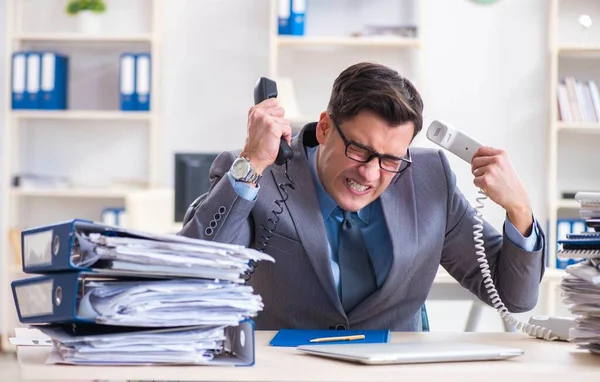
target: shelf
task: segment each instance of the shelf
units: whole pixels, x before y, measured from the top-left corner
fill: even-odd
[[[567,44],[563,45],[558,45],[558,54],[570,55],[587,54],[600,54],[600,45],[584,44]]]
[[[580,205],[576,200],[572,199],[558,199],[556,203],[557,208],[572,209],[580,209]]]
[[[96,111],[74,110],[14,110],[11,114],[15,117],[22,119],[49,120],[110,120],[133,121],[146,121],[150,119],[152,114],[146,111],[141,111],[137,112],[133,111],[129,112],[121,111]]]
[[[132,43],[141,42],[148,43],[152,42],[152,34],[130,35],[89,35],[74,33],[27,33],[23,34],[14,35],[13,40],[23,42],[58,42],[73,43],[86,42],[109,43]]]
[[[277,41],[278,45],[283,46],[357,46],[388,47],[399,47],[416,48],[420,46],[420,41],[415,38],[389,37],[330,37],[278,36]]]
[[[596,122],[567,122],[559,121],[557,126],[560,131],[572,131],[580,133],[600,133],[600,123]]]
[[[82,198],[105,199],[124,198],[131,191],[130,189],[102,188],[93,188],[87,189],[83,188],[61,189],[23,189],[13,188],[10,193],[15,196],[32,197],[44,197],[67,198]]]

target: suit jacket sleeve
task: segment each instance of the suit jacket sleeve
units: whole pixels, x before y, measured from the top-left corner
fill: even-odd
[[[528,311],[534,308],[537,302],[540,282],[543,276],[544,270],[545,237],[541,226],[536,222],[541,245],[533,251],[526,251],[518,247],[507,238],[504,229],[502,235],[496,230],[484,219],[483,228],[481,232],[490,273],[495,285],[498,295],[509,311],[515,313]],[[475,210],[456,186],[456,179],[444,154],[440,150],[440,155],[447,179],[448,202],[447,211],[447,222],[441,264],[462,286],[468,289],[489,305],[494,306],[483,281],[483,277],[477,259],[481,258],[476,252],[473,229]]]
[[[251,213],[256,201],[250,201],[245,199],[238,194],[226,175],[237,155],[231,152],[224,152],[219,155],[212,164],[209,174],[211,183],[211,188],[197,209],[193,218],[183,228],[178,234],[183,236],[246,246],[250,246],[253,236],[253,226]]]

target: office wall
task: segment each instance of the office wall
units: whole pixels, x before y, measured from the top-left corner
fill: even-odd
[[[546,22],[547,18],[547,2],[543,0],[501,1],[494,5],[480,5],[466,0],[423,0],[423,48],[421,66],[426,122],[436,117],[447,120],[487,145],[506,149],[530,192],[536,215],[541,221],[546,221],[544,208],[546,177],[545,159],[547,112]],[[268,0],[190,1],[174,0],[165,9],[164,117],[165,129],[165,183],[172,184],[172,152],[177,151],[213,151],[241,147],[245,141],[246,113],[252,102],[252,88],[256,79],[267,72],[268,43]],[[451,157],[461,188],[473,202],[476,194],[468,166]],[[503,211],[488,201],[485,208],[485,216],[500,230],[504,219]],[[357,60],[381,55],[377,48],[355,49]],[[324,67],[335,53],[329,52],[322,56]],[[317,87],[314,92],[321,100],[324,87]],[[427,145],[422,134],[415,144]],[[311,72],[300,73],[308,79]]]

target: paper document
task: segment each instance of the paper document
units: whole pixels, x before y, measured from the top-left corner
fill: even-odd
[[[51,346],[52,342],[51,338],[41,332],[40,330],[31,328],[14,328],[15,336],[9,338],[10,344],[17,346]]]
[[[243,283],[242,275],[249,270],[249,261],[275,261],[272,257],[256,250],[234,245],[193,239],[165,241],[160,241],[144,238],[107,236],[97,233],[88,233],[78,232],[75,236],[75,246],[72,260],[75,266],[115,271],[125,271],[129,273],[142,273],[146,275],[190,277],[226,280]]]
[[[158,330],[148,330],[133,332],[120,332],[104,334],[90,334],[78,335],[67,332],[65,327],[59,326],[49,326],[39,328],[45,334],[54,339],[55,346],[52,355],[48,358],[47,363],[58,363],[96,365],[140,365],[171,364],[200,364],[210,362],[216,354],[220,354],[225,336],[224,327],[187,327]]]
[[[250,286],[227,282],[212,281],[200,279],[173,279],[175,280],[129,281],[87,281],[84,286],[85,291],[79,306],[78,315],[83,318],[87,318],[101,324],[146,327],[168,327],[198,325],[225,325],[234,326],[244,319],[255,317],[263,307],[261,296],[253,293],[253,288]]]
[[[565,272],[569,273],[563,279],[560,286],[563,291],[564,303],[569,307],[569,311],[576,316],[576,326],[569,332],[570,341],[592,352],[600,352],[600,272],[597,266],[597,259],[590,259],[567,267]]]

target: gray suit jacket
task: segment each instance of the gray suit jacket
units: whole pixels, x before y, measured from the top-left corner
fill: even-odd
[[[412,148],[413,165],[401,175],[396,177],[380,198],[393,246],[393,260],[389,274],[383,286],[346,315],[335,288],[329,261],[326,233],[304,147],[317,145],[313,124],[309,124],[291,141],[295,156],[289,163],[288,172],[296,187],[289,191],[289,197],[265,251],[275,258],[275,263],[261,262],[249,282],[262,297],[266,307],[256,318],[257,329],[276,330],[283,328],[331,328],[341,324],[351,329],[383,328],[401,331],[412,331],[421,329],[420,309],[427,297],[439,266],[443,266],[458,282],[490,305],[475,253],[473,234],[473,208],[457,188],[455,178],[442,151],[420,148]],[[271,165],[263,174],[257,200],[248,201],[239,196],[225,176],[238,152],[224,152],[214,161],[210,173],[212,187],[193,218],[179,233],[184,236],[257,247],[265,232],[261,226],[269,227],[270,211],[279,209],[276,203],[283,196],[276,184],[286,182],[284,166]],[[544,272],[544,233],[539,225],[541,248],[534,252],[522,251],[485,222],[483,234],[490,270],[500,296],[510,311],[521,312],[533,309],[537,301],[539,284]]]

